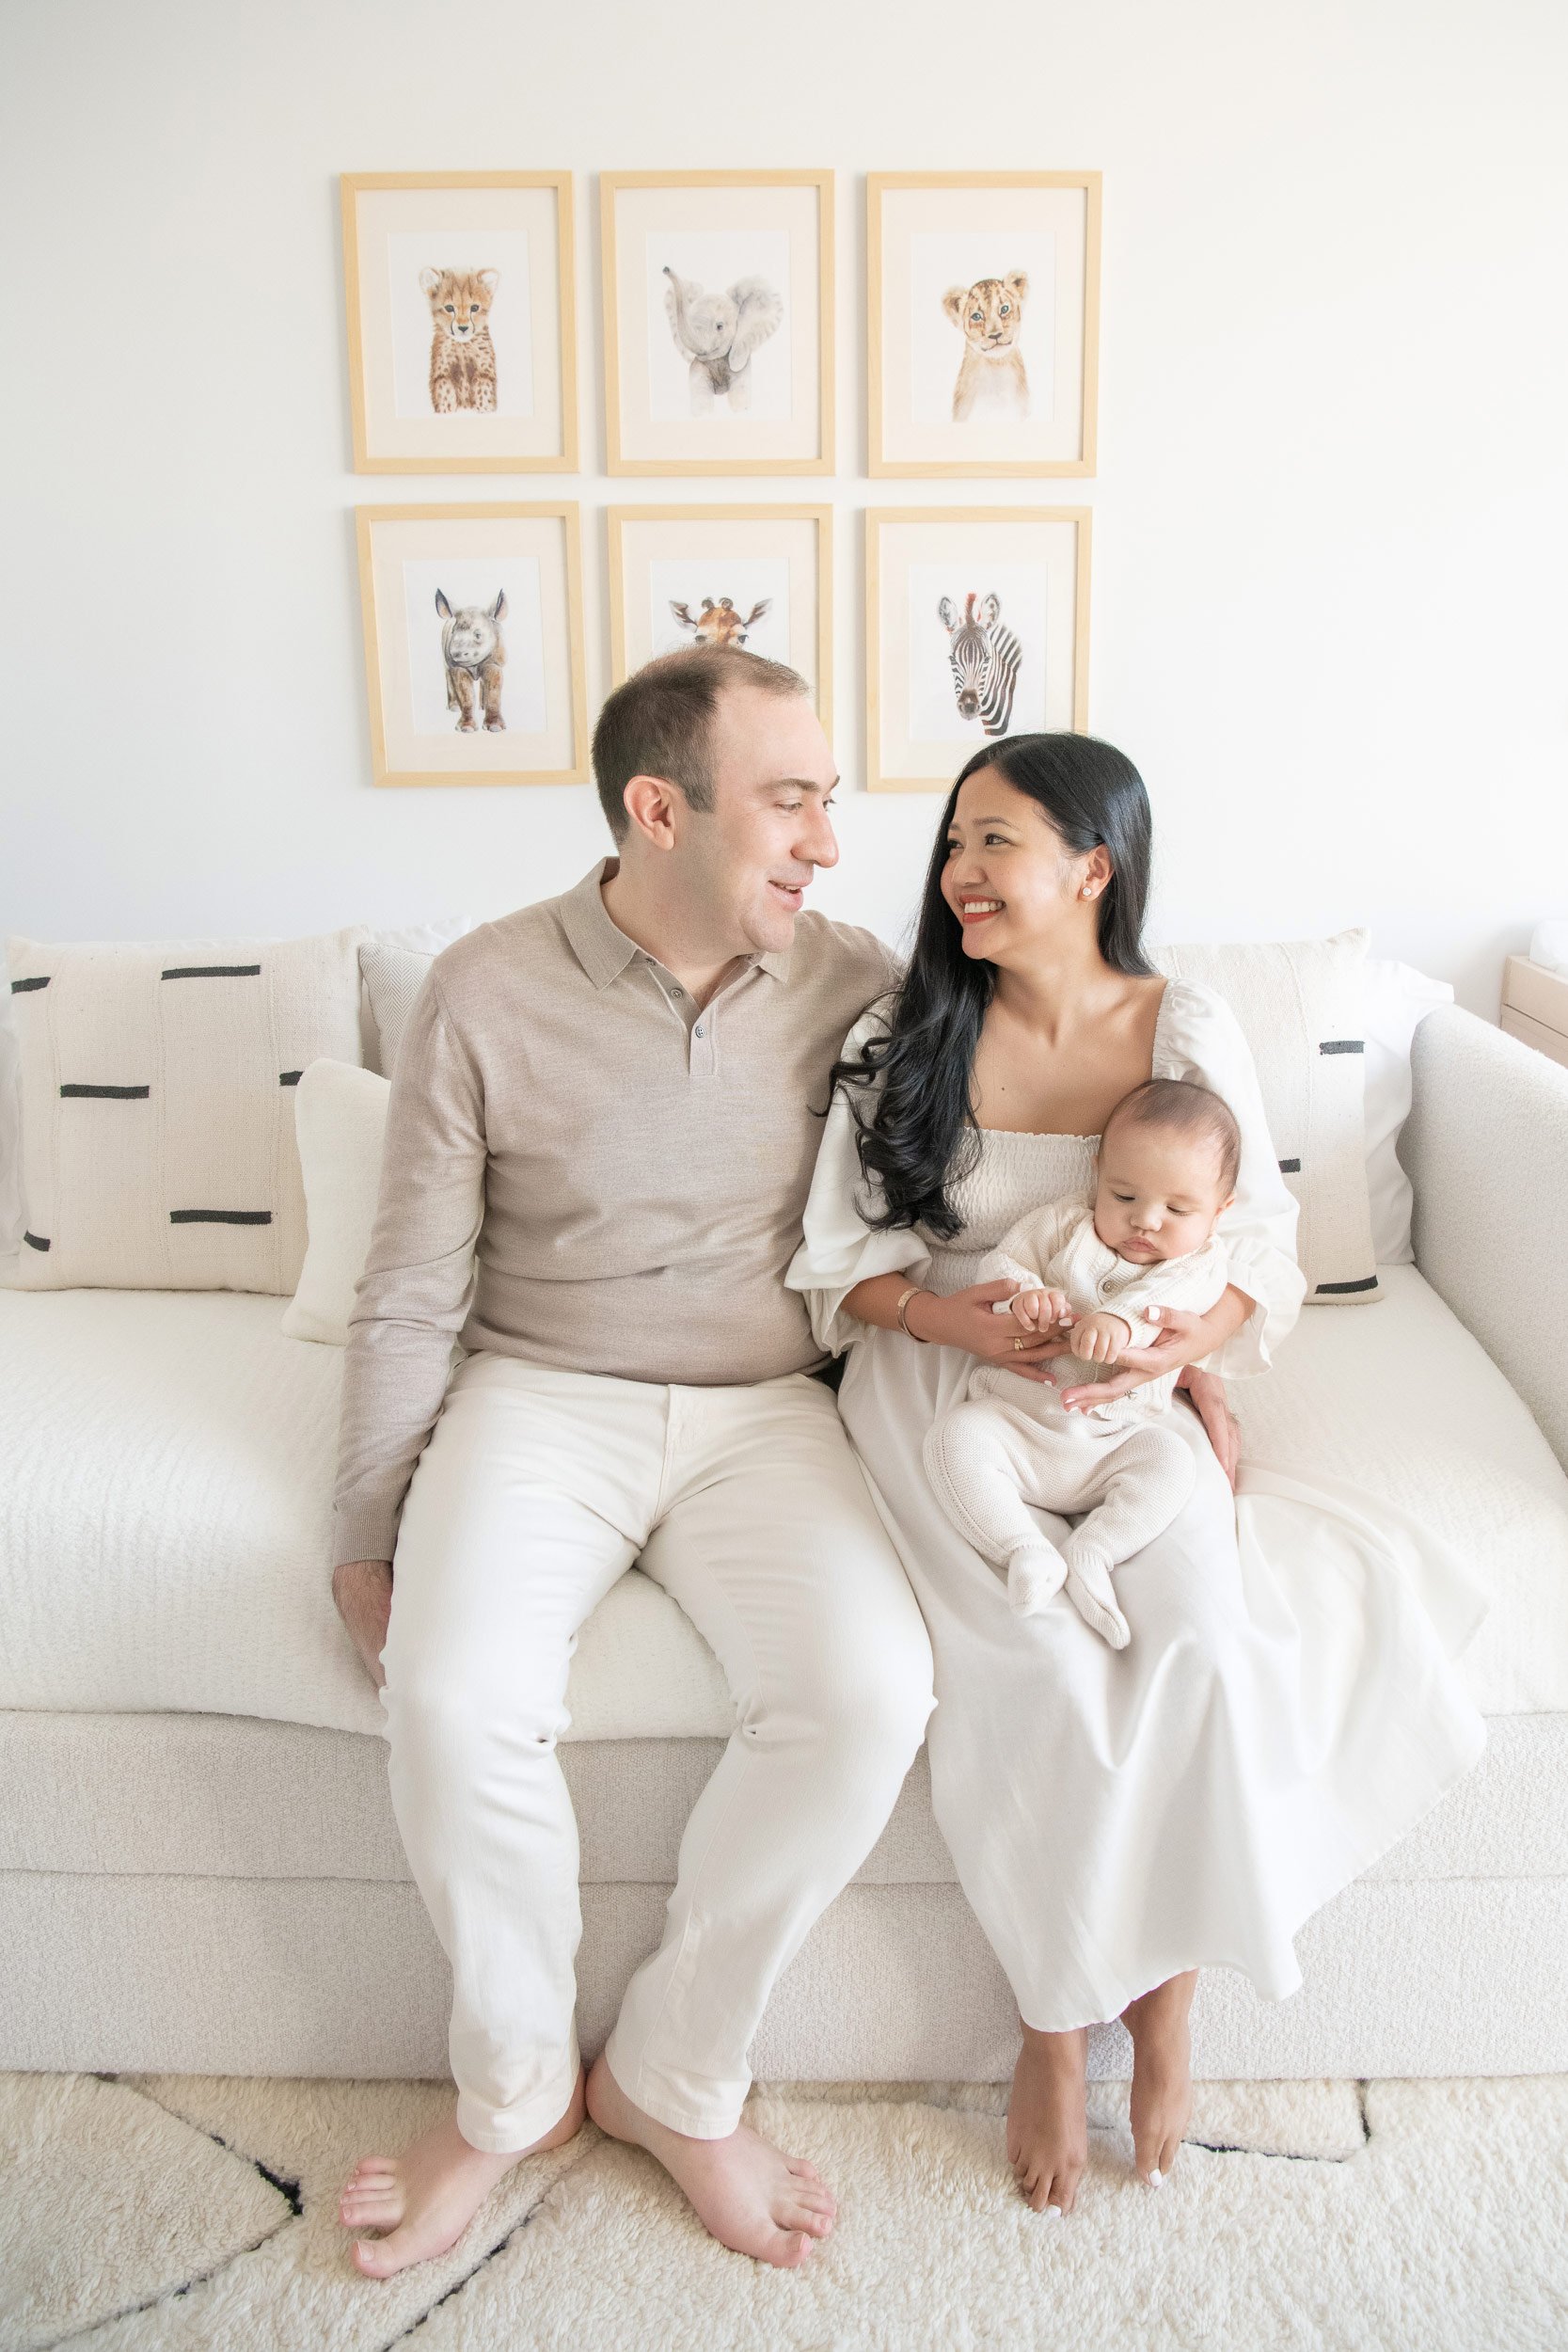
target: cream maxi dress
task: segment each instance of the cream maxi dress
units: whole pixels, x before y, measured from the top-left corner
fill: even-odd
[[[1194,1496],[1166,1533],[1115,1572],[1132,1642],[1119,1653],[1097,1638],[1062,1593],[1036,1618],[1013,1614],[1003,1580],[950,1524],[927,1485],[920,1450],[935,1417],[963,1393],[974,1358],[858,1323],[841,1302],[860,1279],[899,1271],[945,1295],[977,1281],[980,1260],[1026,1212],[1089,1183],[1095,1137],[986,1131],[977,1166],[950,1192],[964,1229],[945,1245],[916,1230],[871,1232],[848,1106],[840,1095],[830,1113],[789,1285],[805,1294],[820,1344],[847,1354],[840,1409],[927,1618],[935,1654],[937,1704],[928,1735],[935,1810],[965,1893],[1008,1976],[1026,2025],[1053,2032],[1117,2016],[1132,1998],[1183,1969],[1222,1964],[1243,1970],[1264,1998],[1284,1998],[1302,1983],[1291,1939],[1306,1918],[1407,1831],[1481,1755],[1484,1726],[1453,1663],[1485,1611],[1478,1583],[1445,1547],[1386,1506],[1324,1477],[1321,1488],[1243,1466],[1236,1504],[1196,1415],[1181,1403],[1171,1418],[1197,1458]],[[1294,1258],[1295,1204],[1280,1179],[1246,1042],[1224,1000],[1194,982],[1170,980],[1157,1020],[1152,1072],[1204,1082],[1230,1104],[1243,1138],[1236,1203],[1221,1222],[1234,1279],[1258,1304],[1249,1321],[1210,1364],[1227,1375],[1261,1373],[1294,1322],[1305,1287]],[[875,1010],[849,1034],[852,1054],[879,1025]],[[1037,1514],[1055,1541],[1064,1522]]]

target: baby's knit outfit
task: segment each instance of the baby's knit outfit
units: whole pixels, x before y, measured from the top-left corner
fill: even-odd
[[[1055,1387],[1026,1379],[998,1364],[978,1364],[970,1376],[966,1396],[934,1425],[923,1450],[926,1471],[948,1518],[985,1558],[1006,1570],[1010,1604],[1019,1614],[1037,1614],[1063,1585],[1085,1620],[1116,1649],[1126,1645],[1130,1629],[1115,1599],[1110,1572],[1168,1528],[1190,1496],[1196,1472],[1188,1446],[1164,1423],[1179,1376],[1174,1372],[1082,1410],[1068,1412]],[[1226,1248],[1216,1234],[1186,1256],[1136,1264],[1119,1258],[1095,1233],[1091,1203],[1071,1197],[1037,1211],[1010,1232],[975,1278],[981,1281],[1008,1278],[1026,1288],[1062,1291],[1079,1321],[1102,1309],[1126,1320],[1134,1350],[1164,1336],[1145,1311],[1156,1305],[1206,1312],[1223,1295],[1229,1281]],[[1064,1387],[1111,1379],[1118,1368],[1060,1358],[1052,1366]],[[1066,1516],[1085,1513],[1058,1548],[1042,1532],[1027,1504]]]

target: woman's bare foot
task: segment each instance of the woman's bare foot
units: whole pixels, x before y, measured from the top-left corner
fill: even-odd
[[[1015,2070],[1006,2122],[1006,2153],[1026,2201],[1036,2212],[1070,2212],[1087,2156],[1086,2093],[1087,2029],[1048,2034],[1023,2026],[1023,2044]]]
[[[830,2234],[836,2216],[836,2201],[810,2162],[785,2156],[744,2124],[723,2138],[705,2139],[685,2136],[654,2121],[629,2099],[600,2056],[588,2077],[588,2110],[595,2123],[610,2136],[642,2147],[658,2161],[681,2187],[708,2231],[726,2247],[780,2267],[799,2266],[810,2253],[814,2240]]]
[[[1153,2186],[1160,2187],[1175,2161],[1192,2111],[1189,2017],[1197,1980],[1196,1970],[1179,1975],[1131,2003],[1121,2015],[1133,2042],[1133,2071],[1131,2096],[1131,2120],[1138,2174]]]
[[[375,1687],[382,1688],[386,1680],[379,1659],[387,1639],[394,1575],[389,1563],[379,1561],[343,1563],[333,1568],[332,1590],[336,1607],[359,1653]]]
[[[580,2129],[585,2116],[584,2081],[579,2074],[568,2108],[558,2123],[527,2149],[499,2153],[478,2151],[461,2137],[454,2113],[416,2139],[396,2158],[371,2156],[361,2159],[340,2199],[340,2219],[347,2230],[374,2229],[388,2234],[356,2240],[353,2261],[364,2276],[383,2278],[444,2252],[455,2243],[497,2183],[525,2156],[561,2146]]]

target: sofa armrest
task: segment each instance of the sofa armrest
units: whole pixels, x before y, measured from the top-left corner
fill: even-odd
[[[1568,1248],[1563,1239],[1568,1200],[1568,1070],[1462,1009],[1446,1007],[1428,1015],[1416,1029],[1413,1050],[1413,1107],[1399,1146],[1415,1195],[1414,1243],[1422,1274],[1485,1349],[1529,1407],[1563,1465],[1568,1468]]]

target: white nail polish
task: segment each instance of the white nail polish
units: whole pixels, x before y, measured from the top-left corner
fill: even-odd
[[[1157,2189],[1163,2185],[1164,2176],[1160,2169],[1156,2168],[1150,2171],[1148,2177],[1149,2185]]]
[[[1048,2203],[1045,2212],[1046,2217],[1062,2218],[1062,2209],[1055,2205]]]

